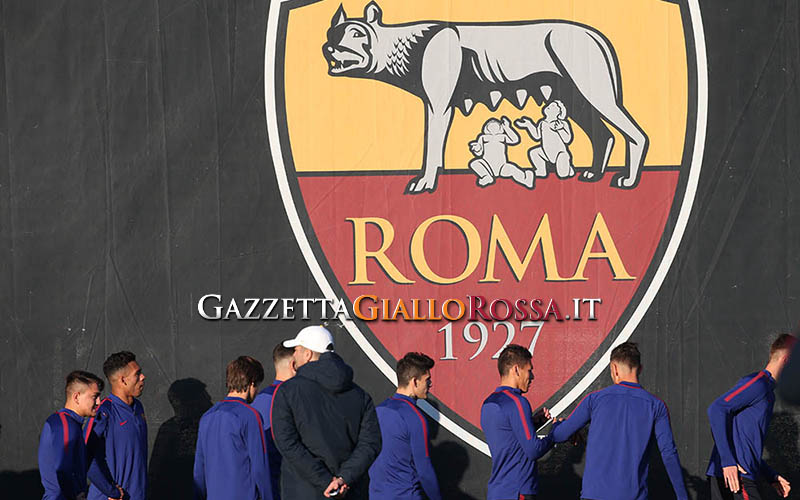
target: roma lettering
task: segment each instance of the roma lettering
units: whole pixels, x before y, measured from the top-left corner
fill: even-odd
[[[548,213],[543,215],[532,236],[522,257],[508,235],[498,215],[493,213],[488,237],[485,264],[479,283],[496,283],[500,281],[496,274],[499,250],[517,282],[523,280],[537,250],[541,253],[542,273],[545,282],[586,281],[585,270],[590,259],[606,261],[615,281],[636,279],[627,270],[602,213],[598,211],[584,241],[583,249],[573,272],[566,277],[560,269]],[[478,271],[483,249],[482,235],[471,221],[460,216],[443,214],[431,217],[419,224],[414,231],[409,242],[396,243],[409,249],[409,258],[419,278],[437,284],[453,284],[463,281]],[[403,274],[387,254],[395,239],[395,228],[389,220],[378,217],[353,218],[345,218],[353,227],[354,276],[349,285],[370,285],[376,282],[368,276],[367,265],[368,259],[373,259],[384,274],[392,281],[399,284],[413,284],[416,280]],[[455,276],[443,276],[431,267],[425,253],[426,236],[430,227],[437,223],[447,223],[455,226],[462,234],[467,256],[463,271]],[[374,249],[367,249],[367,226],[372,226],[380,232],[380,244]],[[593,251],[597,242],[602,250]]]

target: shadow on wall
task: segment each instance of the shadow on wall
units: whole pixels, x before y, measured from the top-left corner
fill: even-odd
[[[766,439],[764,456],[767,463],[777,472],[789,481],[792,486],[790,498],[795,496],[796,488],[800,487],[800,469],[798,465],[800,461],[800,409],[794,408],[790,411],[784,410],[776,412],[773,416]],[[765,499],[776,497],[772,488],[767,485],[762,485],[761,492]]]
[[[428,418],[429,429],[429,439],[433,445],[430,451],[432,463],[436,472],[443,499],[448,500],[478,500],[474,497],[464,492],[461,486],[466,471],[470,463],[468,451],[461,442],[447,441],[436,443],[441,427],[439,423]],[[426,401],[438,410],[438,402],[431,398]]]
[[[42,498],[44,491],[41,484],[38,470],[34,469],[20,472],[14,471],[4,471],[0,472],[0,490],[3,498],[16,499],[35,499]]]
[[[569,443],[562,443],[557,446],[538,462],[539,480],[539,498],[548,499],[579,499],[581,490],[583,465],[585,450],[585,445],[575,446]],[[587,429],[579,431],[585,441]]]
[[[212,406],[212,400],[203,382],[193,378],[176,380],[169,388],[167,394],[170,403],[176,414],[161,425],[158,431],[150,459],[148,497],[152,499],[191,500],[193,496],[193,465],[200,417]]]

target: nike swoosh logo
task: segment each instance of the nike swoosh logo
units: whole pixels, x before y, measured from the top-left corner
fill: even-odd
[[[127,420],[120,422],[119,425],[122,426],[126,424],[127,422]]]

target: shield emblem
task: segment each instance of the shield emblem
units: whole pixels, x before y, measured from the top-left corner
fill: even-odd
[[[495,2],[433,0],[362,2],[288,0],[271,2],[266,40],[265,97],[269,144],[283,202],[300,248],[327,299],[344,299],[354,313],[344,326],[381,371],[395,382],[394,361],[408,351],[423,351],[436,359],[432,404],[420,404],[436,420],[472,446],[489,454],[478,425],[482,399],[497,385],[496,357],[507,343],[523,344],[532,351],[536,380],[527,396],[533,406],[547,405],[555,415],[566,409],[607,366],[609,349],[630,337],[654,298],[676,254],[692,207],[701,164],[706,114],[706,66],[702,26],[696,0]]]

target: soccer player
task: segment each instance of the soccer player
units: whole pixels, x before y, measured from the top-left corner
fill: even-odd
[[[269,468],[262,422],[259,413],[250,405],[258,390],[258,385],[265,379],[262,364],[250,356],[242,356],[228,363],[226,374],[227,397],[216,404],[204,414],[200,421],[196,449],[194,468],[195,498],[202,500],[272,500],[272,490],[269,480]]]
[[[540,410],[534,418],[529,401],[522,395],[528,391],[533,380],[532,354],[526,348],[515,344],[510,344],[504,348],[498,359],[498,369],[501,378],[500,385],[483,403],[481,410],[481,425],[491,452],[492,462],[492,470],[488,485],[488,500],[531,500],[536,498],[538,486],[537,460],[553,447],[551,436],[540,438],[536,435],[537,426],[550,417],[546,410]]]
[[[90,456],[86,448],[82,432],[83,418],[95,416],[104,382],[94,374],[83,371],[74,371],[66,376],[66,403],[62,409],[48,417],[42,430],[38,452],[38,461],[41,480],[45,492],[42,500],[73,500],[86,499],[87,489],[87,470]],[[122,498],[122,492],[112,484],[105,481],[102,486],[107,494],[106,498]]]
[[[668,410],[664,402],[642,388],[638,378],[642,369],[640,353],[636,343],[626,342],[614,348],[611,353],[610,370],[614,385],[586,395],[567,419],[555,425],[552,435],[555,442],[563,442],[591,421],[588,437],[581,498],[596,500],[646,500],[648,496],[647,480],[651,445],[654,437],[674,490],[679,500],[688,500],[679,459],[672,434]]]
[[[760,499],[756,484],[761,478],[771,483],[780,496],[787,497],[790,490],[790,483],[771,468],[762,458],[763,445],[772,415],[775,400],[774,389],[776,382],[787,363],[796,338],[788,334],[782,334],[772,343],[769,359],[765,369],[742,377],[734,387],[714,401],[708,409],[708,415],[715,444],[707,471],[713,500],[742,499]]]
[[[116,484],[120,486],[131,500],[144,500],[146,494],[148,447],[146,420],[142,403],[137,399],[143,393],[145,376],[133,353],[126,351],[122,351],[110,355],[103,364],[103,371],[111,387],[111,395],[102,401],[95,417],[90,420],[86,428],[85,441],[87,445],[93,452],[94,457],[90,464],[88,476],[92,483],[88,496],[89,500],[106,500],[109,496],[97,486],[105,483],[104,479],[109,477]]]
[[[323,326],[309,326],[301,330],[295,338],[284,342],[283,346],[294,348],[294,358],[297,369],[296,376],[280,385],[273,395],[271,424],[275,442],[282,456],[281,493],[284,498],[308,500],[328,498],[332,496],[346,494],[348,499],[368,498],[368,488],[362,479],[381,449],[380,430],[373,403],[369,395],[353,382],[353,370],[334,351],[333,336]]]
[[[394,395],[376,407],[381,432],[382,444],[381,452],[369,470],[370,484],[370,498],[377,500],[423,500],[425,494],[429,500],[441,500],[441,495],[436,475],[431,462],[429,448],[428,429],[426,419],[416,405],[417,399],[426,399],[432,385],[431,370],[435,363],[430,357],[422,353],[410,352],[398,361],[396,369],[398,381],[398,389]]]
[[[271,417],[270,413],[273,394],[281,383],[293,377],[296,373],[293,357],[294,349],[285,347],[280,342],[273,350],[272,357],[276,375],[273,383],[261,390],[253,401],[252,405],[259,413],[261,417],[265,435],[273,496],[274,500],[280,500],[280,478],[281,456],[275,445],[271,430]]]

